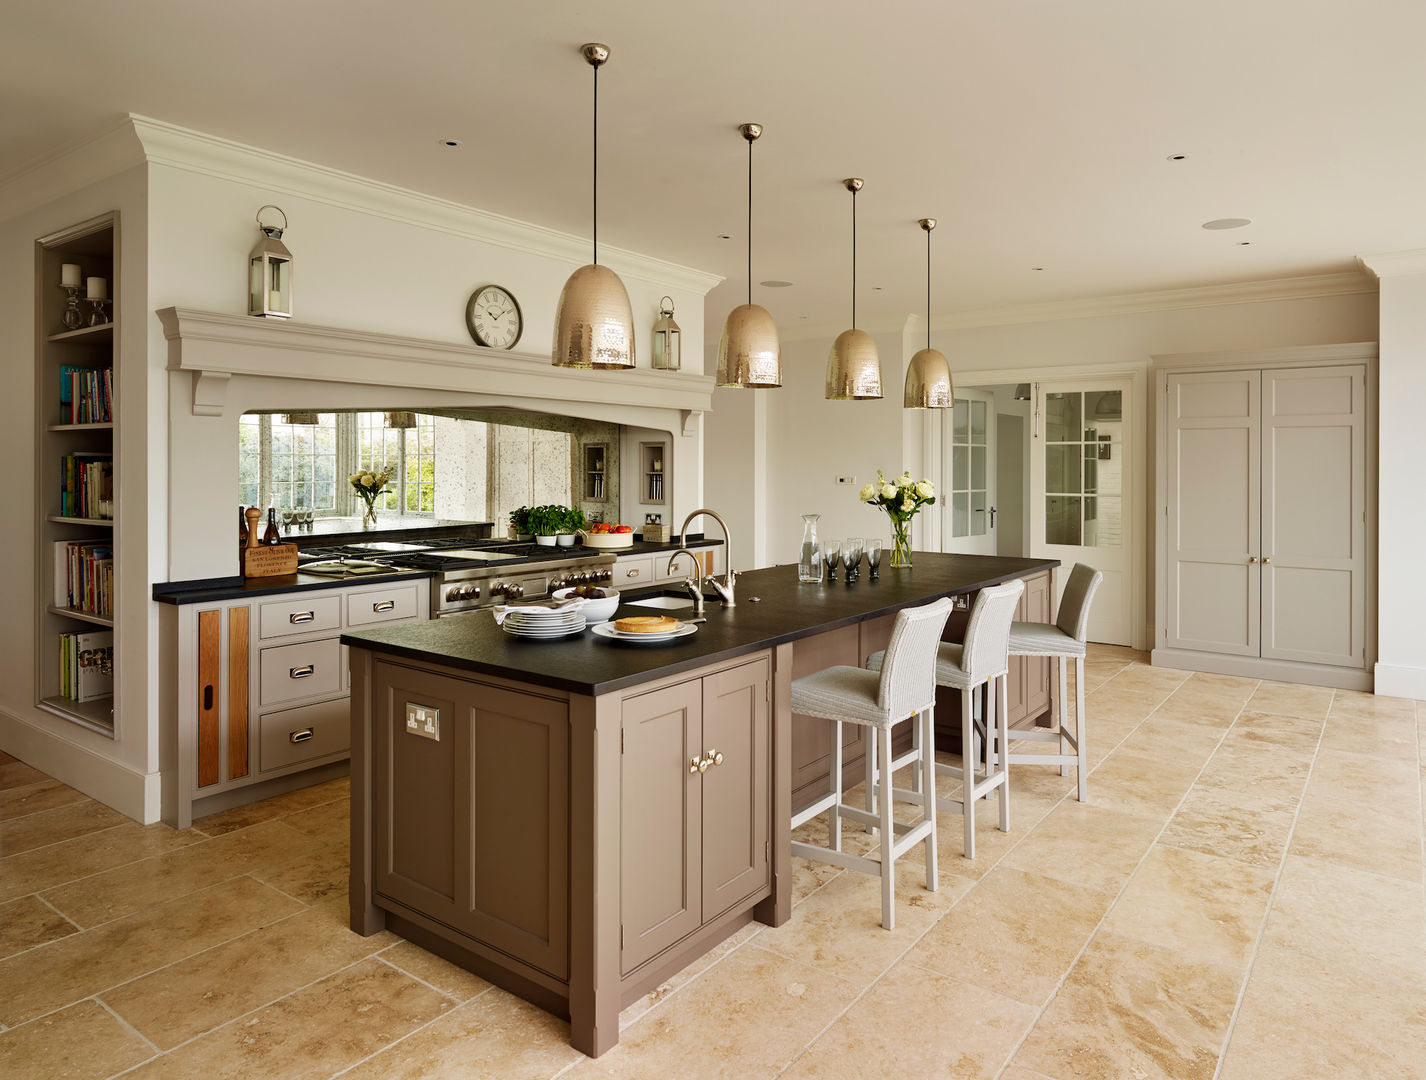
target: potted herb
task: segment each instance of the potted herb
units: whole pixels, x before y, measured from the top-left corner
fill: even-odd
[[[555,546],[559,533],[563,532],[565,508],[553,504],[535,507],[529,510],[528,522],[530,531],[533,535],[536,543],[545,546]]]
[[[586,523],[585,516],[580,509],[564,507],[562,526],[557,537],[558,545],[564,547],[573,546],[577,533],[584,528]]]
[[[532,507],[522,506],[511,511],[509,517],[511,533],[514,539],[525,541],[529,540],[533,533],[531,523]]]

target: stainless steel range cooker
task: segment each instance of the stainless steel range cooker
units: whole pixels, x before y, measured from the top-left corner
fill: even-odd
[[[417,541],[377,541],[348,545],[305,548],[299,552],[300,570],[350,578],[392,571],[420,570],[433,572],[430,611],[434,618],[470,612],[514,600],[542,599],[557,589],[574,585],[608,583],[612,578],[616,557],[609,553],[552,554],[553,549],[539,545],[452,538]]]

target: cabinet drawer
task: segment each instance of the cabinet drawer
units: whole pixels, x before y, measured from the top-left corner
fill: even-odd
[[[309,633],[314,631],[339,629],[341,622],[342,605],[340,595],[323,593],[310,595],[294,600],[278,601],[262,604],[260,611],[260,638],[267,639]]]
[[[347,597],[347,625],[355,626],[414,618],[418,612],[418,584],[406,583],[383,588],[350,593]]]
[[[634,587],[639,585],[652,583],[655,579],[653,558],[643,558],[619,559],[613,570],[613,584],[616,588],[624,586]]]
[[[260,703],[265,706],[343,691],[340,639],[333,637],[318,640],[262,649],[260,659]]]
[[[260,768],[266,771],[350,750],[350,715],[348,698],[318,703],[260,716]]]

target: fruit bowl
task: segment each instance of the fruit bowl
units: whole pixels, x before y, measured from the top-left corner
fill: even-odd
[[[604,595],[600,598],[583,600],[580,609],[589,624],[605,622],[613,615],[619,604],[619,593],[617,589],[607,586],[597,586]],[[573,586],[556,590],[552,595],[553,599],[560,600],[573,596],[576,590]]]
[[[622,533],[593,533],[581,530],[580,535],[583,546],[602,550],[626,548],[631,548],[634,541],[634,532]]]

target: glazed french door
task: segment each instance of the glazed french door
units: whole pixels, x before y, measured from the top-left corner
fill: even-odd
[[[954,406],[943,413],[941,483],[936,503],[941,515],[942,551],[963,554],[996,555],[995,495],[996,489],[996,415],[993,395],[973,390],[957,390]]]
[[[1138,450],[1132,438],[1132,379],[1126,377],[1039,383],[1031,423],[1031,555],[1059,559],[1064,566],[1056,576],[1056,587],[1061,593],[1073,563],[1081,562],[1105,573],[1091,610],[1089,637],[1093,642],[1132,645],[1133,523],[1132,455]]]

